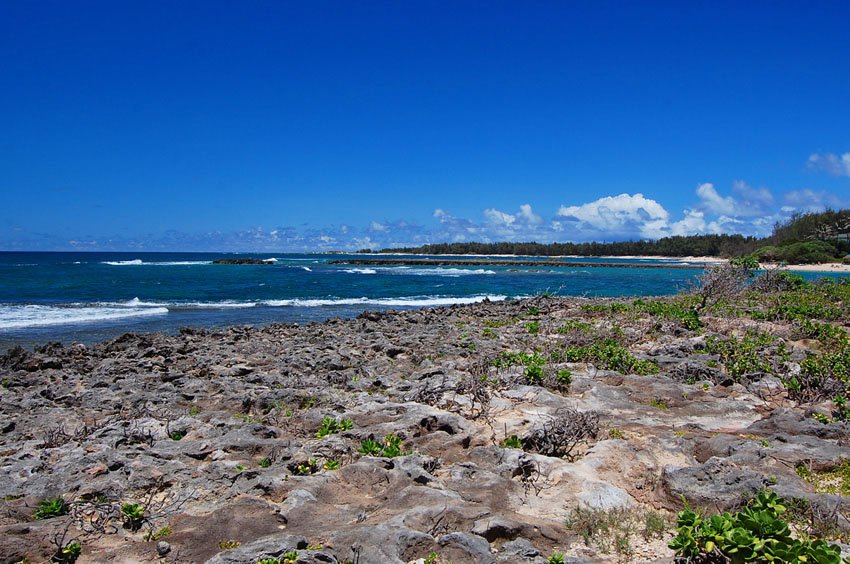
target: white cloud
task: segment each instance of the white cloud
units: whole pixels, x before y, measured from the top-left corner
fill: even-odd
[[[370,229],[374,231],[380,232],[384,232],[387,231],[387,226],[378,222],[374,221],[373,220],[370,224]]]
[[[516,220],[515,216],[512,215],[493,208],[489,208],[484,210],[483,214],[488,222],[494,225],[502,226],[506,226],[508,227],[514,224]]]
[[[670,235],[680,236],[689,235],[706,232],[705,214],[701,211],[693,210],[685,210],[685,217],[681,220],[670,224]]]
[[[538,215],[534,213],[530,204],[521,204],[519,210],[518,217],[523,221],[529,224],[538,224],[542,223],[542,218]]]
[[[519,210],[516,214],[512,214],[493,208],[484,209],[483,213],[486,220],[489,224],[503,228],[523,228],[538,225],[543,222],[542,218],[534,212],[530,204],[523,204],[519,206]]]
[[[824,190],[818,191],[806,188],[801,190],[792,191],[785,194],[784,199],[787,208],[805,211],[810,211],[814,212],[821,211],[828,207],[833,208],[837,208],[850,207],[850,198],[842,197]]]
[[[808,157],[807,168],[814,170],[823,171],[836,176],[850,176],[850,151],[840,155],[833,153],[814,153]]]
[[[700,199],[700,207],[712,214],[721,214],[734,215],[739,208],[733,197],[721,197],[712,183],[703,183],[698,186],[696,191],[697,195]]]
[[[578,206],[561,206],[556,214],[561,218],[575,222],[575,228],[581,231],[594,231],[603,236],[607,235],[617,237],[632,235],[650,238],[663,231],[669,219],[669,213],[660,203],[639,193],[633,195],[625,193],[606,197]]]

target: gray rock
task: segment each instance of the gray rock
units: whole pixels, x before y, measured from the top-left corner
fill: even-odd
[[[522,529],[522,524],[514,520],[498,515],[494,515],[476,521],[472,529],[472,533],[484,538],[489,542],[493,542],[500,539],[505,540],[513,540],[519,535]]]
[[[157,554],[160,556],[165,556],[171,551],[171,547],[169,543],[164,541],[159,541],[156,546]]]
[[[470,561],[482,564],[488,564],[493,563],[495,559],[490,550],[490,546],[486,539],[478,535],[474,534],[454,532],[442,536],[438,539],[438,543],[445,553],[447,558],[457,560]]]
[[[662,482],[667,494],[678,503],[684,497],[691,504],[698,507],[711,507],[722,510],[735,507],[745,496],[750,497],[771,483],[767,477],[755,471],[739,467],[724,459],[713,457],[700,466],[681,468],[665,467],[662,473]]]
[[[242,564],[253,563],[262,558],[277,558],[289,551],[307,548],[308,544],[304,537],[286,534],[274,534],[256,540],[234,549],[222,552],[207,560],[205,564]]]
[[[520,537],[513,540],[502,545],[501,552],[503,556],[513,556],[525,559],[531,559],[542,555],[541,553],[528,539]]]

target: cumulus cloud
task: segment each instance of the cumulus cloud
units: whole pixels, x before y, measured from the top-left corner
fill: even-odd
[[[685,217],[678,221],[670,224],[669,235],[682,236],[700,233],[707,233],[705,215],[702,211],[694,210],[685,210]]]
[[[564,223],[571,222],[574,229],[580,232],[607,234],[611,237],[620,237],[631,234],[649,238],[655,236],[663,230],[669,220],[669,212],[658,202],[639,193],[632,195],[625,193],[615,196],[607,196],[581,205],[561,206],[556,213],[560,220],[560,227],[565,227]]]
[[[731,197],[721,197],[712,183],[702,183],[697,188],[696,193],[700,200],[700,207],[706,211],[713,214],[724,214],[731,215],[735,214],[738,207],[736,201]]]
[[[485,209],[483,213],[486,221],[490,224],[504,228],[521,228],[527,226],[532,226],[542,224],[542,218],[534,212],[531,205],[526,203],[519,206],[519,211],[514,214],[509,213],[493,208]]]
[[[484,210],[483,214],[486,220],[491,224],[505,227],[509,227],[516,222],[516,217],[512,215],[493,208],[489,208]]]
[[[840,155],[833,153],[814,153],[809,156],[807,163],[807,168],[818,171],[822,171],[837,176],[850,176],[850,152],[846,152]]]
[[[542,223],[542,218],[538,215],[534,213],[530,204],[521,204],[519,210],[518,217],[524,222],[530,224],[538,224]]]

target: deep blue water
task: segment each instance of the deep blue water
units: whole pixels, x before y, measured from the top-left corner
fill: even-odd
[[[471,267],[358,267],[328,264],[347,255],[307,254],[287,255],[191,253],[0,253],[0,351],[14,344],[30,345],[48,340],[94,342],[130,331],[175,331],[182,326],[215,327],[242,324],[260,325],[277,322],[299,323],[354,316],[367,309],[397,309],[529,296],[545,292],[576,297],[672,294],[693,284],[701,269],[544,267],[540,268],[501,266]],[[212,265],[211,260],[243,256],[277,260],[271,265]]]

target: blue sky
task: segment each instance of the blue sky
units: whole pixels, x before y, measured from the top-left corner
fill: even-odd
[[[795,211],[850,206],[850,2],[819,2],[497,2],[31,2],[12,0],[0,5],[0,250],[328,250],[470,240],[621,240],[707,232],[762,234]]]

